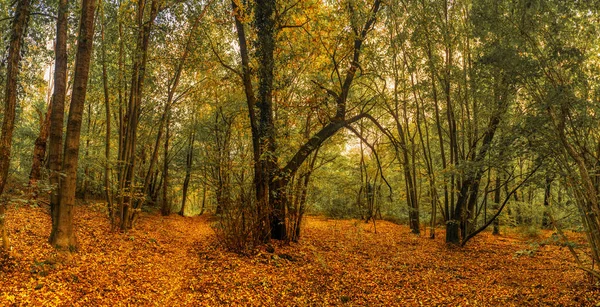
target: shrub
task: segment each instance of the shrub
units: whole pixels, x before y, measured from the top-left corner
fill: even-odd
[[[266,234],[262,233],[262,224],[267,221],[268,214],[266,212],[260,217],[251,196],[246,201],[238,199],[227,204],[222,204],[223,210],[217,221],[213,225],[218,241],[227,249],[233,252],[245,254],[250,252],[258,245],[264,241]]]

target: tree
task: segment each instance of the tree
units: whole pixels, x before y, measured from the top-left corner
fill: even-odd
[[[143,0],[136,3],[136,11],[135,21],[138,29],[132,61],[130,91],[125,114],[120,123],[120,138],[118,155],[118,159],[121,163],[118,173],[119,181],[118,189],[119,193],[119,224],[122,231],[132,228],[136,212],[136,208],[135,204],[136,200],[134,196],[136,191],[135,186],[134,174],[136,169],[136,149],[139,119],[142,102],[142,98],[145,82],[151,31],[160,8],[160,4],[158,0],[151,0],[150,2]],[[146,13],[146,7],[149,7],[149,13]]]
[[[25,35],[29,18],[31,4],[29,0],[18,0],[16,6],[15,14],[13,17],[8,52],[6,75],[3,104],[3,119],[0,140],[0,195],[1,197],[8,179],[11,151],[13,133],[15,125],[15,113],[17,102],[17,92],[19,69],[24,35]],[[6,203],[0,200],[0,233],[3,242],[2,249],[8,250],[9,245],[5,222]]]
[[[71,98],[63,156],[62,170],[65,174],[64,180],[60,182],[59,191],[60,196],[56,216],[57,220],[54,224],[50,238],[51,244],[60,249],[70,249],[77,246],[76,236],[73,227],[73,219],[77,178],[77,171],[79,154],[81,127],[92,53],[94,30],[94,19],[96,0],[82,0],[81,14],[75,66],[73,90]]]
[[[374,24],[382,1],[375,0],[369,10],[365,13],[366,17],[362,25],[357,24],[358,15],[352,2],[347,3],[350,12],[351,26],[354,35],[349,66],[343,78],[340,74],[340,87],[337,92],[322,86],[334,99],[336,106],[334,115],[330,117],[330,121],[297,150],[283,167],[279,166],[279,159],[277,155],[276,132],[273,109],[274,75],[275,62],[274,53],[276,49],[278,26],[276,0],[260,0],[255,2],[253,28],[256,32],[256,47],[258,88],[255,94],[252,81],[253,76],[250,67],[250,54],[243,22],[248,12],[235,1],[232,2],[240,50],[242,71],[238,73],[242,80],[247,102],[253,142],[254,176],[255,193],[259,212],[258,217],[263,219],[261,235],[266,239],[271,238],[281,240],[286,239],[286,198],[285,191],[290,180],[307,158],[326,140],[346,126],[363,118],[363,113],[347,119],[347,102],[351,87],[360,66],[360,57],[363,44]]]
[[[67,41],[68,23],[67,19],[68,15],[68,0],[60,0],[58,7],[58,14],[56,26],[55,60],[54,77],[54,89],[50,109],[50,131],[48,149],[48,165],[50,172],[49,181],[53,186],[53,190],[50,199],[52,226],[53,230],[57,227],[60,196],[59,191],[61,179],[63,140],[63,135],[64,117],[65,109],[64,105],[66,97],[67,83]],[[54,239],[51,234],[49,241],[53,243]]]
[[[186,209],[186,205],[188,194],[188,190],[191,177],[191,174],[194,156],[194,145],[196,133],[195,128],[195,123],[194,126],[190,133],[188,143],[188,148],[186,153],[185,176],[182,189],[182,199],[181,208],[178,215],[185,216]]]

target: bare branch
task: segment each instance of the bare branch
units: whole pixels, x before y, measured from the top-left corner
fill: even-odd
[[[391,186],[385,177],[383,173],[383,170],[377,151],[374,146],[369,143],[356,129],[349,124],[344,127],[352,132],[360,139],[362,140],[365,145],[370,148],[374,155],[376,160],[380,175],[382,179],[386,184],[389,189],[390,193],[390,199],[393,192],[393,190]]]
[[[243,78],[242,73],[237,70],[228,64],[223,61],[225,60],[223,60],[215,49],[211,41],[210,46],[212,51],[215,56],[221,65],[225,68],[229,70],[241,78]]]

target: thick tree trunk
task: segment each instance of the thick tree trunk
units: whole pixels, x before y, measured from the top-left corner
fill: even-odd
[[[448,220],[446,223],[446,243],[449,243],[454,245],[458,245],[460,242],[460,222],[457,220]]]
[[[58,220],[59,191],[61,180],[62,154],[63,146],[64,106],[66,97],[67,77],[67,35],[68,23],[67,18],[68,14],[68,0],[59,0],[55,54],[54,83],[54,92],[51,105],[50,132],[48,148],[48,160],[50,172],[49,181],[54,187],[50,200],[52,223],[54,229]],[[53,242],[53,233],[48,241]]]
[[[17,4],[16,12],[12,23],[7,62],[5,87],[4,92],[4,100],[3,119],[0,140],[0,195],[2,194],[7,180],[10,161],[13,133],[14,131],[17,99],[17,91],[19,68],[19,64],[21,60],[21,53],[23,37],[26,30],[30,12],[30,4],[29,0],[19,0]]]
[[[276,153],[275,133],[273,105],[273,87],[275,62],[274,57],[276,28],[275,23],[276,0],[260,0],[256,2],[255,12],[255,26],[257,30],[257,56],[259,64],[257,69],[258,77],[258,92],[256,104],[258,111],[258,134],[252,137],[258,137],[261,158],[256,166],[261,179],[257,183],[256,191],[258,205],[270,212],[269,216],[271,227],[271,238],[282,240],[286,238],[284,190],[274,179],[279,168]]]
[[[77,246],[76,236],[73,227],[73,213],[75,202],[75,197],[77,178],[77,170],[79,153],[81,128],[91,57],[92,53],[94,30],[94,17],[96,0],[83,0],[82,5],[80,25],[78,38],[73,89],[72,93],[65,140],[63,164],[62,169],[65,174],[64,180],[60,186],[60,198],[57,215],[57,220],[52,230],[51,239],[51,244],[60,249],[71,249]]]
[[[3,120],[0,141],[0,197],[2,194],[8,178],[13,134],[14,130],[16,106],[17,100],[17,91],[19,68],[19,64],[21,60],[21,53],[23,37],[26,30],[30,12],[30,0],[18,0],[16,9],[11,28],[11,33],[8,52],[4,98]],[[2,248],[7,251],[9,246],[5,220],[6,208],[6,203],[2,202],[0,205],[0,232],[3,243]]]

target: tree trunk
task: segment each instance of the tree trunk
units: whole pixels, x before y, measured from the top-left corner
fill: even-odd
[[[40,116],[40,131],[38,136],[35,141],[33,157],[32,161],[32,165],[29,177],[29,186],[33,188],[37,185],[37,181],[40,179],[41,173],[41,169],[46,154],[46,150],[48,138],[49,135],[51,110],[50,108],[51,102],[49,103],[45,116]]]
[[[102,76],[105,111],[106,122],[105,145],[105,154],[104,177],[104,188],[110,222],[113,227],[115,226],[115,218],[112,194],[110,184],[110,171],[111,173],[110,156],[111,120],[109,93],[107,75],[106,53],[105,36],[104,2],[102,2],[101,21],[101,44]]]
[[[261,180],[257,181],[257,204],[270,212],[269,216],[271,227],[271,238],[282,240],[286,238],[285,215],[284,191],[280,185],[274,182],[278,166],[276,151],[273,102],[273,88],[275,63],[274,59],[276,27],[275,22],[276,0],[259,0],[255,8],[255,25],[257,32],[257,48],[256,52],[258,60],[258,92],[256,104],[258,111],[258,135],[253,135],[254,138],[258,137],[261,158],[255,167],[258,167]]]
[[[81,128],[91,57],[92,53],[94,30],[94,17],[96,0],[83,0],[82,5],[81,16],[76,55],[73,90],[72,93],[65,140],[63,164],[62,169],[65,173],[64,181],[60,184],[60,198],[57,215],[57,220],[52,230],[51,239],[51,244],[60,249],[70,249],[77,247],[77,243],[75,233],[73,229],[73,211],[75,203],[75,197],[77,178],[77,170],[79,153]]]
[[[189,143],[188,150],[186,157],[186,173],[185,178],[183,183],[182,196],[182,203],[179,215],[184,216],[185,214],[187,198],[188,189],[190,181],[192,165],[193,161],[193,152],[194,148],[193,147],[195,139],[195,132],[196,131],[192,130]]]
[[[83,202],[85,203],[87,199],[90,172],[89,171],[89,164],[88,160],[89,154],[89,150],[92,130],[91,117],[92,113],[91,104],[88,104],[87,121],[87,126],[85,147],[83,159],[86,163],[85,164],[84,173],[80,189],[78,194],[81,196]],[[95,127],[95,120],[94,125]]]
[[[135,146],[136,146],[138,122],[142,100],[143,91],[150,38],[150,33],[159,10],[159,0],[151,0],[150,7],[149,18],[145,21],[145,9],[147,5],[147,0],[142,0],[137,4],[136,19],[138,29],[136,45],[133,60],[132,69],[131,84],[127,109],[123,122],[123,131],[121,145],[119,149],[119,161],[123,161],[121,168],[119,170],[119,190],[120,194],[119,203],[120,230],[124,231],[133,227],[132,223],[134,215],[133,201],[135,192],[134,175],[136,164]]]
[[[551,229],[552,227],[552,223],[549,214],[550,207],[551,189],[553,179],[551,176],[547,176],[545,181],[544,198],[543,202],[544,208],[544,212],[542,220],[542,228],[545,229]]]
[[[17,98],[19,66],[21,59],[21,53],[23,38],[26,30],[30,12],[30,4],[29,0],[18,0],[16,9],[11,28],[11,33],[8,52],[6,75],[6,80],[4,94],[4,101],[3,120],[0,141],[0,197],[2,194],[8,178],[8,172],[10,164],[12,141],[14,129]],[[6,207],[6,203],[0,202],[0,232],[2,236],[3,245],[2,246],[4,250],[8,250],[9,245],[5,219]]]
[[[199,214],[202,215],[204,213],[205,209],[206,202],[207,190],[207,184],[205,181],[203,184],[203,196],[201,206],[201,210]]]
[[[471,216],[474,205],[478,197],[480,181],[484,173],[484,166],[478,165],[474,171],[466,175],[458,187],[459,191],[456,202],[447,222],[447,235],[446,237],[447,243],[455,243],[457,238],[449,237],[449,235],[456,235],[453,229],[448,229],[455,226],[455,222],[460,224],[461,235],[463,239],[469,235],[468,222]],[[477,143],[472,143],[469,150],[477,152],[470,157],[475,164],[481,164],[488,153],[497,130],[510,101],[508,96],[510,87],[505,81],[506,79],[502,73],[496,76],[494,92],[494,103],[497,108],[492,115],[485,132],[482,137],[481,146],[476,150]]]
[[[170,137],[170,121],[171,113],[167,114],[165,139],[164,144],[163,170],[162,193],[162,200],[161,213],[164,217],[170,215],[171,211],[171,206],[168,193],[168,187],[169,189],[168,180],[169,161],[168,157]]]
[[[496,174],[495,183],[494,200],[494,204],[492,208],[495,211],[499,210],[500,201],[501,189],[501,182],[500,175],[497,171]],[[498,235],[500,234],[499,225],[499,217],[498,217],[494,219],[493,224],[493,230],[492,234],[494,235]]]
[[[54,88],[54,92],[51,105],[50,132],[48,148],[48,158],[50,173],[49,180],[54,188],[51,195],[50,200],[52,227],[54,229],[58,220],[59,193],[61,178],[63,139],[64,113],[66,95],[67,79],[67,56],[68,4],[68,0],[59,0],[57,23],[57,29],[55,51]],[[52,232],[49,241],[54,241]]]
[[[254,10],[254,26],[257,31],[256,51],[258,66],[258,96],[254,96],[252,80],[252,73],[249,66],[250,60],[243,21],[245,12],[232,0],[232,6],[234,13],[242,63],[242,73],[238,72],[243,82],[248,108],[252,133],[254,165],[254,183],[256,192],[258,223],[261,230],[259,235],[264,239],[268,239],[268,233],[272,239],[286,239],[285,213],[286,201],[285,193],[289,180],[311,153],[327,139],[347,125],[364,117],[364,114],[346,120],[346,103],[352,82],[359,67],[359,60],[362,46],[367,34],[371,29],[376,19],[376,15],[380,7],[381,1],[375,0],[369,15],[363,27],[354,29],[357,35],[354,40],[354,47],[350,66],[341,85],[340,93],[332,93],[336,100],[336,111],[330,122],[299,148],[284,168],[279,169],[275,148],[275,142],[272,101],[275,40],[275,22],[276,2],[272,0],[261,0],[256,2]],[[328,90],[329,95],[334,91]]]

